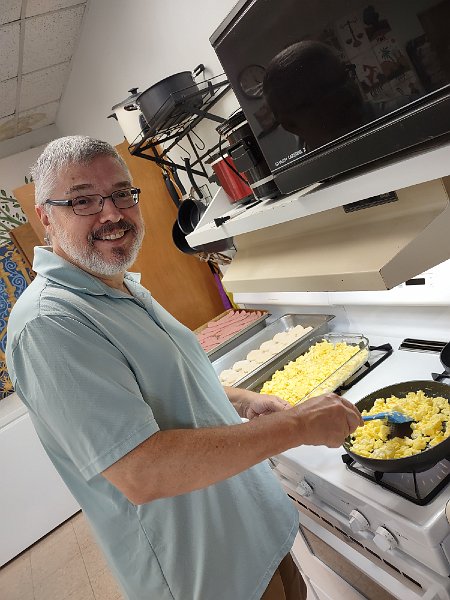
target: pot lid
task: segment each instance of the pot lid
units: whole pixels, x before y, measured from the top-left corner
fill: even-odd
[[[130,94],[132,95],[127,98],[121,102],[113,106],[111,110],[115,111],[118,109],[123,108],[126,106],[135,102],[140,93],[138,93],[138,88],[136,87],[137,88],[132,88],[128,90]]]

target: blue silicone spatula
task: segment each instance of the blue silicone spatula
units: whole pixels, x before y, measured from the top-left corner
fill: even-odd
[[[414,421],[414,419],[398,411],[392,411],[390,412],[383,412],[372,415],[367,415],[361,416],[364,422],[370,421],[378,419],[386,419],[390,427],[390,431],[389,438],[410,436],[412,432],[411,425]]]

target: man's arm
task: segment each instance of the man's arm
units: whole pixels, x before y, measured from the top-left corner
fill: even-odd
[[[285,410],[291,407],[289,403],[274,395],[259,394],[247,389],[241,388],[228,387],[224,386],[225,393],[239,415],[243,418],[251,419],[257,416],[270,414],[281,410]]]
[[[156,499],[179,495],[203,488],[235,475],[272,456],[299,445],[326,445],[330,447],[339,447],[347,436],[363,423],[359,412],[350,402],[334,394],[328,394],[311,399],[289,410],[282,410],[242,424],[212,428],[170,430],[157,432],[103,472],[103,476],[114,485],[134,504],[143,504]]]

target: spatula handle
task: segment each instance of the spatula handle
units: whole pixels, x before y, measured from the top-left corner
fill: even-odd
[[[363,421],[370,421],[378,419],[383,419],[388,417],[388,413],[384,412],[385,413],[379,413],[375,415],[368,415],[362,416]]]

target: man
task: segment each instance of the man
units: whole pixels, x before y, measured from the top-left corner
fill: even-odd
[[[334,395],[316,398],[294,409],[279,399],[233,388],[224,390],[194,334],[169,315],[126,269],[134,262],[145,231],[138,203],[139,190],[133,187],[127,167],[112,146],[87,137],[75,136],[56,140],[47,146],[32,170],[36,188],[36,209],[53,247],[36,247],[34,266],[37,277],[17,302],[9,320],[7,365],[16,390],[29,409],[33,423],[47,453],[82,508],[128,600],[233,600],[306,598],[305,587],[288,554],[299,526],[296,512],[264,461],[269,457],[299,444],[325,444],[336,448],[361,422],[359,413],[351,403]]]

